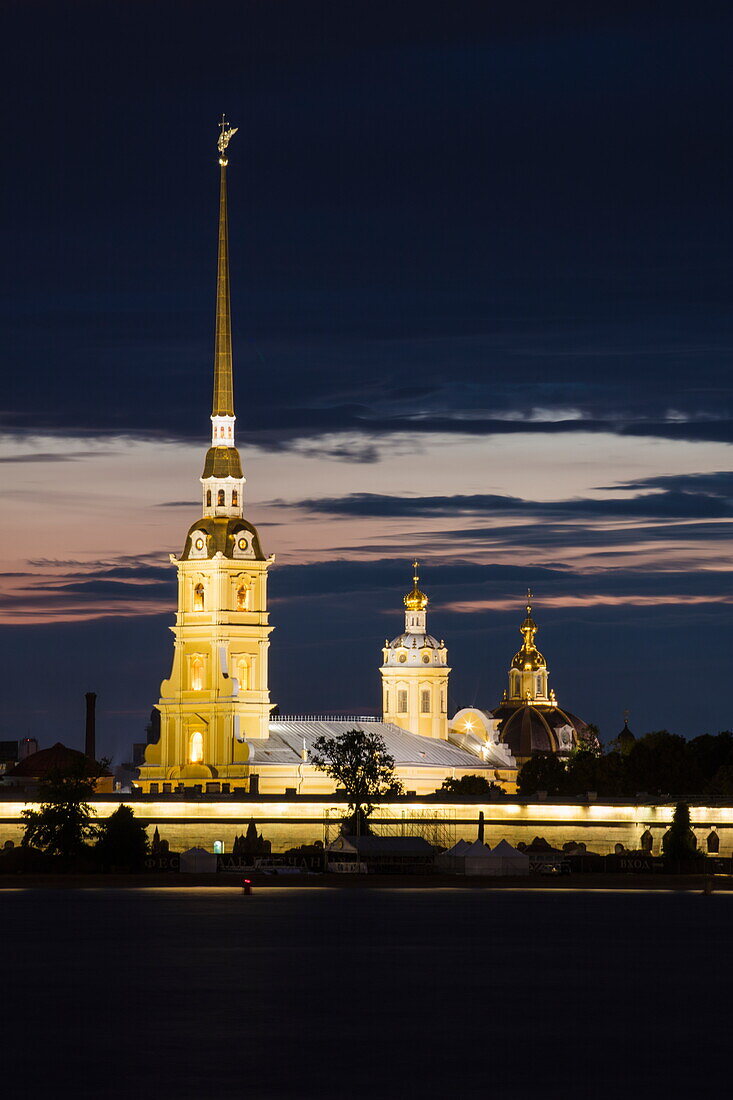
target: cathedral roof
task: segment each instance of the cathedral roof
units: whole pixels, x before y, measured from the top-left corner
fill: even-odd
[[[493,710],[493,717],[500,720],[499,734],[502,741],[508,745],[513,756],[518,757],[527,757],[536,752],[558,752],[567,751],[568,747],[561,744],[558,734],[559,729],[564,726],[571,726],[573,743],[570,748],[575,747],[579,736],[586,728],[586,723],[577,716],[554,705],[533,704],[529,703],[520,705],[505,702]]]
[[[415,735],[390,723],[376,721],[360,722],[356,720],[284,720],[272,719],[269,725],[269,737],[265,739],[247,739],[251,749],[250,763],[259,766],[270,764],[289,764],[302,762],[303,741],[307,750],[311,750],[314,742],[319,736],[333,737],[360,727],[383,738],[387,750],[398,766],[468,768],[477,773],[487,770],[493,775],[496,765],[487,762],[468,751],[440,739]]]
[[[187,536],[181,560],[187,560],[191,558],[192,541],[197,531],[203,533],[207,541],[207,550],[206,557],[211,558],[218,552],[229,559],[234,557],[235,540],[244,533],[250,545],[255,559],[261,561],[265,560],[260,545],[258,532],[254,526],[240,517],[202,517],[191,526]]]

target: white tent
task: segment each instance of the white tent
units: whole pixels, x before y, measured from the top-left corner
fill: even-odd
[[[490,852],[485,862],[486,869],[484,873],[494,875],[529,875],[529,856],[513,847],[505,840],[501,840]]]
[[[492,873],[490,868],[491,850],[487,845],[477,840],[465,848],[461,857],[463,864],[462,872],[466,875],[483,875]]]
[[[180,871],[187,873],[209,873],[217,871],[217,859],[216,855],[199,847],[194,847],[180,854]]]
[[[455,872],[459,870],[463,872],[463,855],[466,850],[472,846],[468,841],[461,839],[451,848],[437,856],[435,862],[438,869],[445,871]]]

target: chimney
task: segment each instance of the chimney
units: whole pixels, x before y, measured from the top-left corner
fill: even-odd
[[[96,736],[95,721],[96,693],[92,692],[88,692],[85,696],[86,702],[86,721],[85,754],[92,760],[96,760]]]

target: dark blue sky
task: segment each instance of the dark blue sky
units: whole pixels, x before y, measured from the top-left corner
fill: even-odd
[[[527,583],[543,602],[540,639],[561,702],[614,735],[630,706],[633,726],[697,734],[731,725],[725,690],[730,649],[731,383],[733,10],[729,3],[396,4],[256,2],[194,4],[24,3],[5,7],[4,282],[0,311],[6,574],[12,574],[0,638],[13,685],[0,710],[1,732],[80,742],[83,692],[97,687],[105,747],[124,756],[168,671],[173,586],[166,554],[179,546],[196,508],[170,508],[164,520],[150,520],[150,504],[198,500],[198,459],[164,484],[157,499],[136,508],[126,446],[205,448],[212,348],[216,122],[223,109],[240,129],[231,147],[230,210],[238,433],[245,462],[254,454],[253,507],[283,565],[273,571],[273,696],[286,710],[374,709],[380,643],[399,628],[404,565],[415,553],[429,563],[436,629],[450,645],[455,702],[498,703]],[[115,475],[125,530],[105,544],[101,515],[67,490],[75,477],[94,483],[96,454],[107,456],[96,481]],[[29,503],[44,514],[30,540]]]

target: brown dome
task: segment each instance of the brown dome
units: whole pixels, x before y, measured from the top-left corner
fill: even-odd
[[[88,777],[111,776],[110,772],[78,750],[74,750],[65,746],[59,742],[50,748],[41,750],[28,756],[5,774],[9,776],[42,779],[54,771],[66,772],[80,767]]]
[[[537,752],[566,753],[577,745],[580,736],[588,725],[581,719],[557,706],[537,705],[527,704],[519,706],[503,703],[492,712],[494,718],[500,720],[499,733],[501,740],[508,745],[514,758],[526,758]],[[562,745],[558,731],[565,726],[570,726],[573,732],[571,745]]]

